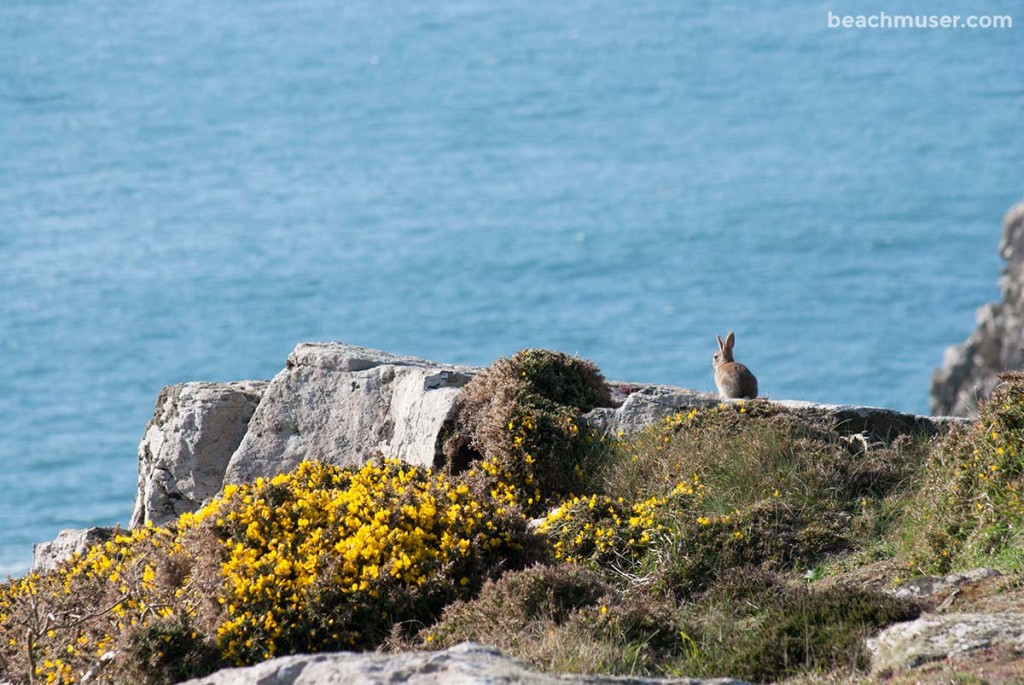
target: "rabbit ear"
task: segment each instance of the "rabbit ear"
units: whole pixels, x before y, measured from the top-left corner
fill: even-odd
[[[719,349],[724,351],[725,349],[725,343],[720,335],[716,335],[717,340],[719,347]]]
[[[730,331],[727,335],[725,341],[725,349],[732,351],[735,341],[735,337],[734,332]]]

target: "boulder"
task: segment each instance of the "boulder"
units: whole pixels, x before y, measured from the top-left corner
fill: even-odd
[[[83,553],[89,548],[96,544],[104,542],[112,538],[117,529],[108,527],[94,527],[83,529],[72,529],[62,530],[54,540],[36,544],[33,548],[33,560],[31,572],[36,573],[43,573],[53,570],[76,553]]]
[[[913,621],[893,625],[866,642],[871,656],[872,673],[883,675],[917,667],[935,661],[948,659],[957,660],[980,650],[998,651],[1004,658],[1024,656],[1024,614],[1006,612],[1002,613],[954,613],[939,615],[927,615]]]
[[[725,678],[703,680],[684,678],[674,679],[585,675],[553,675],[532,670],[522,662],[504,656],[496,649],[472,643],[464,643],[442,651],[389,654],[375,653],[331,653],[280,657],[251,667],[226,669],[205,677],[187,681],[180,685],[346,685],[350,683],[377,685],[404,683],[416,685],[585,685],[744,685],[744,681]]]
[[[931,389],[931,409],[934,414],[970,416],[976,413],[979,402],[991,395],[998,382],[998,374],[1003,371],[1020,369],[1024,364],[1024,202],[1013,207],[1006,215],[999,251],[1006,264],[999,282],[1003,300],[982,306],[977,312],[977,328],[964,343],[947,348],[942,365],[934,374]]]
[[[344,466],[357,465],[378,454],[420,465],[432,465],[438,452],[441,429],[451,415],[458,392],[479,369],[440,363],[339,343],[300,343],[288,358],[286,368],[271,381],[249,425],[248,431],[228,465],[225,482],[242,483],[292,470],[303,460],[315,460]]]
[[[149,422],[139,447],[138,490],[130,525],[133,529],[148,522],[162,524],[188,511],[194,511],[220,490],[230,458],[240,444],[267,384],[263,381],[243,381],[228,383],[191,382],[164,388],[157,401],[153,417]]]

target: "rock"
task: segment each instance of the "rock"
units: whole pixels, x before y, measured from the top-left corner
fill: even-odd
[[[1002,576],[998,571],[988,568],[980,568],[939,577],[933,576],[925,576],[913,579],[899,586],[893,593],[897,598],[912,599],[934,599],[941,595],[947,595],[959,591],[962,587],[980,582],[987,579]]]
[[[669,416],[695,408],[702,409],[717,406],[722,401],[717,394],[699,392],[672,386],[624,383],[613,381],[609,383],[615,408],[600,407],[592,410],[584,416],[588,424],[608,435],[633,435],[654,423]]]
[[[36,573],[43,573],[53,570],[63,562],[76,553],[83,553],[93,545],[104,542],[112,538],[117,529],[108,527],[94,527],[83,529],[72,529],[62,530],[54,540],[34,545],[31,572]]]
[[[479,369],[445,364],[338,343],[299,344],[288,358],[287,365],[270,383],[250,423],[248,432],[228,464],[226,482],[241,483],[291,470],[303,460],[316,460],[341,465],[358,465],[378,453],[413,464],[432,465],[439,448],[438,435],[451,414],[457,393]]]
[[[866,643],[871,656],[872,674],[887,674],[917,667],[933,661],[958,658],[979,650],[996,650],[1019,656],[1024,654],[1024,613],[954,613],[939,615],[926,615],[916,620],[891,626]]]
[[[149,522],[161,525],[187,511],[194,511],[220,490],[230,458],[240,444],[267,384],[263,381],[244,381],[229,383],[192,382],[164,388],[157,401],[153,417],[148,424],[139,448],[139,486],[130,525],[134,528]]]
[[[931,407],[934,414],[970,416],[976,413],[979,401],[990,396],[998,382],[998,374],[1003,371],[1020,369],[1024,363],[1024,261],[1024,202],[1014,206],[1006,215],[999,251],[1006,263],[999,283],[1003,301],[983,305],[977,315],[978,326],[965,343],[947,348],[942,365],[934,374],[931,389]]]
[[[496,649],[472,643],[463,643],[443,651],[390,654],[374,653],[332,653],[280,657],[251,667],[226,669],[206,677],[190,680],[179,685],[346,685],[350,683],[365,685],[381,685],[395,683],[407,683],[411,685],[610,685],[743,685],[743,681],[724,678],[704,680],[580,675],[553,675],[534,671],[521,662],[504,656]]]
[[[596,408],[585,416],[588,424],[607,434],[635,434],[659,420],[680,412],[713,407],[723,402],[717,394],[700,392],[668,386],[611,383],[613,400],[621,405],[616,408]],[[963,421],[953,417],[926,417],[883,408],[820,404],[788,400],[773,401],[761,399],[756,402],[769,402],[773,405],[806,418],[823,421],[833,426],[842,435],[863,437],[872,441],[890,441],[897,435],[919,433],[936,434],[948,430],[951,425]],[[742,402],[737,400],[723,400],[730,403]]]

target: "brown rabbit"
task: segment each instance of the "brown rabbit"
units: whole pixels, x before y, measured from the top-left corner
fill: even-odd
[[[733,352],[735,337],[734,332],[729,332],[724,341],[720,336],[716,336],[720,350],[713,355],[714,379],[719,393],[722,398],[756,398],[758,393],[757,379],[745,365],[734,361]]]

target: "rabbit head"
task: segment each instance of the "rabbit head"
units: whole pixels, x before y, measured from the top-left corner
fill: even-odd
[[[733,353],[733,349],[735,342],[735,337],[734,332],[729,331],[724,341],[721,336],[716,336],[719,349],[713,356],[713,367],[717,368],[723,364],[734,361]]]

